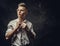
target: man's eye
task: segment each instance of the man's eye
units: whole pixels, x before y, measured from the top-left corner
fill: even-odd
[[[25,10],[20,10],[23,11]]]

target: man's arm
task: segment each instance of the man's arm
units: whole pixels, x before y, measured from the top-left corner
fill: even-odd
[[[6,40],[10,38],[13,34],[17,32],[17,28],[18,29],[20,25],[17,23],[15,28],[16,29],[12,28],[7,29],[7,31],[5,35]]]
[[[32,23],[28,21],[27,24],[26,28],[27,32],[31,32],[29,34],[31,33],[34,37],[35,38],[36,37],[36,33],[34,32]]]
[[[35,39],[36,35],[36,34],[33,29],[33,27],[32,25],[30,30],[31,32],[34,36]]]

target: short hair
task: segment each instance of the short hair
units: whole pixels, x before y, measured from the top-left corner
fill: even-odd
[[[21,6],[26,7],[24,8],[28,9],[27,5],[24,3],[20,3],[19,2],[18,7]]]

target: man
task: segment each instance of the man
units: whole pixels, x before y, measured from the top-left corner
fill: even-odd
[[[25,3],[20,3],[19,5],[18,3],[17,14],[18,18],[13,20],[9,22],[7,32],[6,30],[5,37],[7,41],[8,39],[12,38],[11,42],[12,40],[11,45],[12,46],[26,46],[30,44],[30,41],[28,37],[29,35],[28,36],[29,32],[31,33],[30,36],[32,34],[35,38],[36,34],[33,30],[33,28],[32,23],[25,19],[25,18],[28,13],[28,9]]]

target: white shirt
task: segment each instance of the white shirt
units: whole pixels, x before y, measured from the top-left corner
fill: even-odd
[[[14,39],[15,35],[16,36],[15,40],[12,40],[14,41],[10,44],[14,45],[19,46],[23,44],[24,45],[29,44],[30,43],[29,39],[27,35],[27,32],[25,31],[24,30],[20,31],[19,30],[18,28],[18,33],[13,35],[12,39]],[[13,31],[10,29],[15,28],[16,24],[16,22],[19,20],[17,19],[10,21],[8,25],[8,28],[6,32],[11,31]],[[26,23],[26,24],[28,28],[28,30],[27,31],[35,32],[33,30],[33,28],[32,23],[26,20],[23,21]]]

